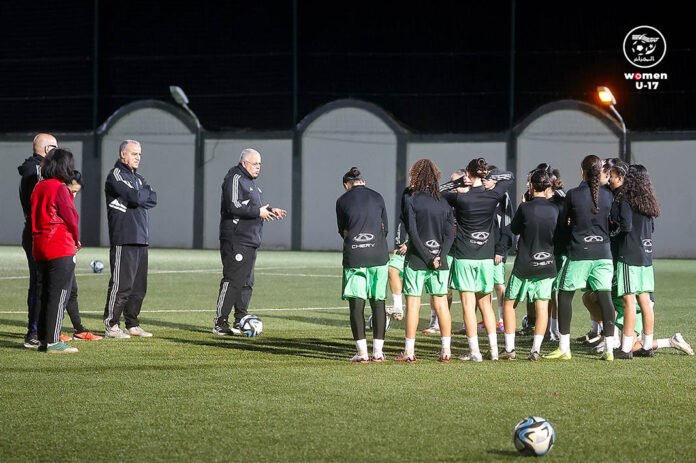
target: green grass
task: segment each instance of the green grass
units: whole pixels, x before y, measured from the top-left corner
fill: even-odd
[[[440,338],[419,334],[415,347],[420,361],[412,366],[394,363],[357,365],[346,362],[354,351],[346,310],[339,296],[341,255],[334,253],[260,252],[258,259],[256,285],[251,310],[263,319],[265,330],[261,338],[219,337],[210,334],[220,276],[219,253],[212,251],[150,250],[149,288],[141,316],[142,327],[155,333],[155,338],[73,343],[81,350],[77,355],[51,356],[24,349],[26,286],[26,267],[23,252],[18,246],[0,249],[0,461],[399,461],[511,461],[520,459],[511,441],[515,422],[531,414],[546,417],[555,427],[558,443],[544,461],[693,461],[696,449],[691,433],[696,425],[696,359],[666,348],[651,359],[603,363],[574,343],[572,361],[453,363],[443,365],[435,361]],[[688,341],[696,339],[694,284],[695,261],[660,261],[656,263],[656,337],[667,337],[680,330]],[[108,249],[89,248],[80,251],[77,271],[83,320],[88,327],[99,332],[109,273],[91,274],[87,263],[96,257],[108,264]],[[394,322],[384,345],[390,359],[403,348],[403,322]],[[572,336],[584,334],[589,320],[576,295]],[[454,337],[453,354],[465,352],[465,338]],[[527,354],[530,339],[517,339],[520,353]],[[453,305],[454,324],[461,324],[461,305]],[[420,312],[423,326],[430,312],[425,306]]]

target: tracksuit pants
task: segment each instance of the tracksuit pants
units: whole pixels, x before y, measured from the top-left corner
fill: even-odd
[[[41,290],[38,317],[38,339],[44,345],[58,343],[65,309],[71,289],[75,265],[75,255],[48,260],[36,262],[41,286]]]
[[[140,325],[138,318],[147,289],[148,251],[148,247],[144,245],[118,245],[110,247],[110,263],[111,277],[109,283],[104,314],[104,324],[107,329],[119,325],[121,314],[124,315],[126,330]]]
[[[78,288],[74,274],[73,276],[70,294],[68,300],[66,304],[66,309],[74,329],[76,333],[81,332],[87,331],[85,327],[82,325],[81,318],[79,313],[78,300]]]
[[[214,320],[216,325],[222,322],[226,322],[234,306],[234,321],[239,322],[247,313],[254,282],[254,269],[257,252],[257,248],[239,245],[228,240],[220,240],[221,259],[223,267],[223,276],[221,280],[217,305],[217,314]]]
[[[27,336],[29,337],[37,334],[38,328],[38,317],[40,288],[38,285],[38,276],[37,265],[33,257],[32,250],[32,233],[31,224],[25,224],[22,235],[22,246],[26,255],[29,271],[29,287],[27,295],[28,322],[27,329]]]

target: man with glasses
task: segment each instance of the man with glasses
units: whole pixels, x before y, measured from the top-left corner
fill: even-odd
[[[24,342],[24,347],[38,349],[39,343],[37,335],[38,323],[37,297],[40,292],[37,280],[37,268],[32,253],[31,194],[36,184],[41,180],[41,163],[48,152],[57,147],[56,137],[46,133],[40,133],[33,139],[33,155],[25,160],[18,168],[21,179],[19,187],[19,195],[25,221],[22,236],[22,246],[25,252],[28,264],[30,281],[27,298],[28,316],[28,330]]]
[[[219,335],[240,334],[239,321],[246,315],[254,281],[254,267],[258,248],[261,242],[263,221],[282,220],[288,212],[279,208],[273,208],[263,202],[261,189],[256,185],[255,180],[259,175],[262,163],[260,153],[253,149],[248,148],[241,152],[240,163],[229,170],[222,184],[220,232],[220,248],[223,271],[217,303],[217,311],[213,333]],[[228,319],[234,305],[234,324],[230,327]]]

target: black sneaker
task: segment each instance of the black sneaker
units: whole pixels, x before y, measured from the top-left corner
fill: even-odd
[[[38,349],[40,343],[36,334],[32,335],[27,335],[25,338],[24,343],[24,347],[32,349]]]
[[[647,350],[643,348],[642,348],[638,350],[634,352],[633,351],[633,356],[636,357],[646,357],[653,358],[654,356],[654,351],[653,349]]]
[[[226,321],[222,321],[215,325],[215,326],[212,331],[213,334],[216,334],[222,336],[232,335],[234,333],[233,332],[230,328],[229,323]]]
[[[629,352],[627,353],[625,352],[621,349],[614,349],[614,353],[613,353],[615,361],[621,359],[626,360],[632,360],[633,358],[633,352]]]
[[[231,331],[234,334],[241,334],[242,332],[240,325],[241,324],[237,321],[235,321],[232,326]]]
[[[528,326],[526,327],[521,329],[516,332],[517,337],[518,336],[533,336],[535,331],[535,327],[533,326]]]
[[[598,336],[599,336],[599,334],[594,332],[590,329],[586,334],[582,336],[575,339],[576,341],[581,342],[584,344],[589,341],[592,340]]]
[[[602,336],[599,334],[593,333],[589,333],[584,337],[582,341],[582,345],[593,348],[597,346],[602,340]]]

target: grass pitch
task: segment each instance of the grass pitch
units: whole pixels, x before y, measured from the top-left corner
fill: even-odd
[[[692,434],[696,424],[696,359],[669,349],[657,351],[655,358],[603,363],[573,343],[573,361],[529,361],[438,364],[439,337],[419,334],[415,343],[419,363],[354,365],[347,361],[354,351],[345,302],[340,299],[341,256],[337,253],[261,252],[257,261],[256,284],[250,310],[262,318],[265,330],[260,338],[220,337],[211,334],[221,268],[217,251],[150,250],[149,288],[141,316],[142,327],[154,333],[155,338],[72,343],[81,350],[75,355],[49,355],[25,349],[27,271],[23,251],[18,247],[0,247],[0,461],[424,461],[513,461],[521,458],[512,444],[512,427],[527,415],[542,415],[554,425],[558,441],[544,461],[694,461],[696,448]],[[657,261],[656,337],[668,337],[679,330],[690,343],[696,341],[696,300],[693,290],[695,261]],[[88,248],[79,252],[77,269],[81,312],[86,326],[100,334],[108,279],[108,249]],[[390,360],[403,348],[403,322],[393,322],[384,347]],[[572,337],[585,333],[588,316],[576,294]],[[107,264],[104,274],[92,274],[88,264],[95,257]],[[465,352],[465,337],[453,337],[453,354]],[[518,352],[526,357],[531,339],[518,338]],[[452,306],[455,327],[462,323],[461,305]],[[427,324],[428,307],[421,308],[422,328]],[[67,315],[63,333],[72,333]],[[543,353],[555,347],[545,343]]]

